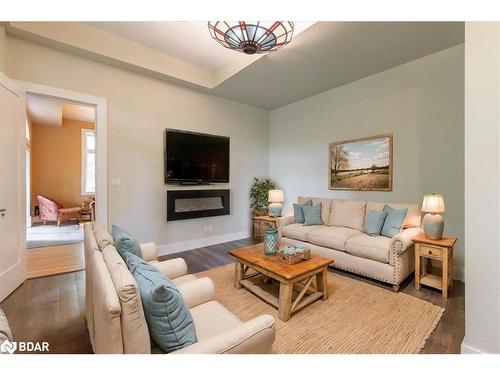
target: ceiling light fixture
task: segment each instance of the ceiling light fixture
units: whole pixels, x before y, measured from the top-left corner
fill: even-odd
[[[290,42],[293,36],[294,26],[293,22],[287,21],[274,21],[270,22],[252,21],[238,21],[234,22],[222,21],[209,21],[208,26],[211,36],[224,47],[248,54],[265,53],[278,50]]]

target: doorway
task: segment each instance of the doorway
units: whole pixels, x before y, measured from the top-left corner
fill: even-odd
[[[85,268],[83,245],[83,223],[97,221],[107,225],[107,195],[106,124],[106,103],[104,99],[59,89],[17,81],[26,91],[26,205],[26,226],[27,278],[40,277],[81,270]]]
[[[95,221],[95,156],[96,152],[95,119],[95,107],[51,98],[35,94],[26,94],[26,158],[27,226],[26,233],[27,261],[27,278],[45,276],[84,269],[83,254],[83,223]]]

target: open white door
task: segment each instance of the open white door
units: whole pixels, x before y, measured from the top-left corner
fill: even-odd
[[[25,182],[26,154],[25,145],[25,120],[26,116],[25,95],[19,87],[0,72],[0,302],[26,280],[26,200],[25,193],[26,189]]]

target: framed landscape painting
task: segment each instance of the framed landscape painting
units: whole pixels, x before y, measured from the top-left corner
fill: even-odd
[[[392,134],[380,135],[352,140],[331,143],[329,146],[329,190],[337,190],[386,191],[392,191]]]

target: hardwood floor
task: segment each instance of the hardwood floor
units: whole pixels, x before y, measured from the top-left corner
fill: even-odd
[[[82,270],[85,268],[84,257],[83,242],[77,244],[53,246],[35,249],[31,249],[27,251],[27,277],[28,279]]]
[[[15,340],[22,341],[49,341],[51,353],[92,353],[89,337],[84,316],[84,272],[80,271],[28,280],[0,304],[9,320]],[[460,345],[464,335],[464,283],[456,281],[448,300],[443,300],[439,292],[424,287],[418,292],[414,289],[412,276],[402,285],[401,292],[421,298],[446,309],[442,319],[424,347],[422,353],[460,353]],[[179,257],[185,258],[190,273],[195,273],[234,262],[228,253],[232,249],[256,243],[251,238],[216,245],[161,257],[161,260]],[[331,270],[375,285],[392,290],[390,286],[348,273],[335,270]]]
[[[85,276],[83,271],[79,271],[52,276],[27,280],[0,304],[8,319],[15,341],[48,342],[50,353],[65,354],[92,353],[92,350],[84,316],[85,305],[84,300]]]

